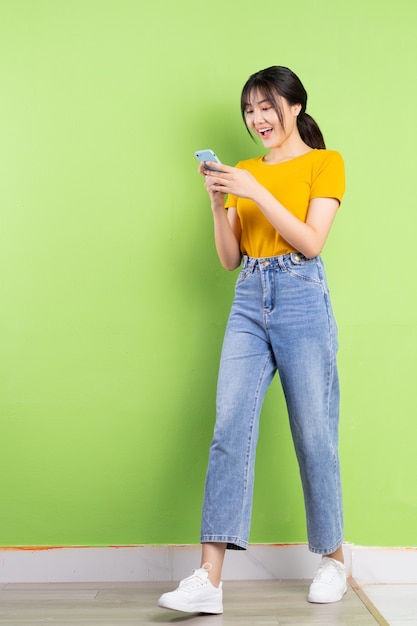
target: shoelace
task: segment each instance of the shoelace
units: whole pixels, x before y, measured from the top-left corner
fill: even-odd
[[[185,590],[192,590],[205,585],[207,580],[207,575],[203,576],[205,575],[199,570],[195,570],[190,576],[186,578],[180,583],[180,587]]]
[[[329,562],[320,564],[315,579],[316,581],[331,582],[338,577],[338,570],[337,565],[333,563],[330,566]]]

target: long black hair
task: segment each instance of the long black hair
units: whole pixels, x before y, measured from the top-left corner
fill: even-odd
[[[251,93],[255,90],[259,90],[271,104],[274,108],[283,127],[283,117],[277,96],[285,98],[290,105],[301,104],[301,109],[297,119],[297,125],[302,140],[312,148],[325,149],[325,143],[321,130],[315,121],[310,115],[306,113],[307,99],[307,93],[298,76],[288,68],[280,66],[273,66],[259,71],[250,76],[243,88],[241,96],[241,112],[246,127],[250,135],[252,136],[245,119],[245,109],[250,99]]]

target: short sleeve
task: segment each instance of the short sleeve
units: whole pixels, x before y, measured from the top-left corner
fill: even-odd
[[[345,191],[345,171],[344,162],[341,154],[335,151],[330,151],[326,150],[322,152],[323,158],[319,161],[314,169],[311,187],[310,199],[323,197],[324,198],[335,198],[341,201]]]
[[[237,207],[237,197],[233,195],[229,194],[228,194],[225,199],[224,206],[225,209],[228,209],[232,207]]]

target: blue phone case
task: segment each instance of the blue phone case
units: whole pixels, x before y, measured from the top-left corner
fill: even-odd
[[[212,161],[216,162],[220,164],[221,162],[213,151],[209,149],[204,150],[196,151],[195,154],[196,158],[201,162]],[[213,171],[221,171],[221,170],[214,168],[207,167],[207,169],[209,169]]]

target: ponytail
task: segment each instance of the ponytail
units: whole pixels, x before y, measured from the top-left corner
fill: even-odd
[[[319,127],[313,118],[309,114],[301,112],[300,113],[297,119],[297,124],[298,128],[301,138],[306,144],[312,148],[322,149],[326,148],[324,139],[321,131]]]

